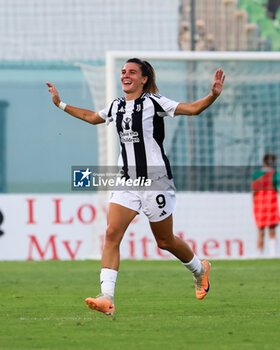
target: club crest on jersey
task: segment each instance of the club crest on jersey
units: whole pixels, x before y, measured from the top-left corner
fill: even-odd
[[[141,110],[141,104],[137,104],[136,107],[135,111],[138,112],[142,111]]]
[[[123,132],[122,130],[120,133],[120,138],[122,143],[128,143],[133,142],[131,143],[136,143],[140,142],[140,140],[138,136],[138,132],[132,130],[132,118],[130,117],[124,117],[121,124]]]

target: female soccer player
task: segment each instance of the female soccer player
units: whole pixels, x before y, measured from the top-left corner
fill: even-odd
[[[253,194],[253,210],[256,224],[258,231],[257,248],[259,257],[263,257],[264,245],[265,228],[268,227],[269,235],[269,253],[270,257],[276,257],[276,228],[280,220],[277,190],[279,192],[280,184],[280,174],[274,170],[276,159],[276,155],[268,153],[263,156],[263,165],[262,169],[254,173],[252,179],[251,187]]]
[[[209,277],[210,264],[207,260],[200,261],[186,242],[173,234],[173,218],[172,214],[175,206],[175,188],[173,183],[171,169],[163,147],[164,133],[164,116],[174,117],[178,115],[198,115],[215,101],[222,91],[225,76],[221,68],[216,71],[211,91],[208,96],[191,103],[178,103],[158,94],[154,70],[150,63],[137,58],[133,58],[126,61],[121,71],[121,83],[125,97],[114,100],[108,107],[98,112],[77,108],[64,103],[60,100],[58,92],[53,84],[46,82],[52,95],[53,104],[71,115],[92,124],[108,123],[112,121],[115,123],[120,140],[121,152],[119,159],[119,163],[126,178],[145,178],[153,180],[151,190],[144,189],[139,191],[114,191],[110,200],[108,211],[106,237],[102,257],[100,278],[101,286],[101,294],[94,298],[87,298],[86,303],[89,308],[110,315],[115,312],[114,299],[115,285],[119,268],[120,258],[120,243],[128,226],[141,209],[149,219],[150,226],[159,248],[169,251],[176,257],[193,273],[197,298],[202,299],[207,295],[210,286]],[[161,190],[152,190],[156,188]]]

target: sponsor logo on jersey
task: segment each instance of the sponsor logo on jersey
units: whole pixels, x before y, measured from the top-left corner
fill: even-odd
[[[132,126],[132,121],[131,117],[124,117],[122,121],[122,127],[123,131],[133,131],[131,130]]]
[[[140,142],[140,140],[138,136],[139,135],[138,132],[132,130],[132,118],[130,117],[124,117],[122,121],[122,127],[123,131],[121,132],[120,133],[121,142],[124,143],[128,143],[133,142],[131,143],[136,143]],[[139,105],[140,107],[141,109],[141,105]]]

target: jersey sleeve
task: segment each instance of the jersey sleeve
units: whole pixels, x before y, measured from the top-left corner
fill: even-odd
[[[113,121],[112,115],[112,111],[114,104],[115,101],[113,101],[112,104],[99,111],[98,113],[101,118],[105,120],[106,124],[106,125],[110,125],[108,124]]]
[[[175,111],[179,103],[173,100],[172,100],[160,95],[154,95],[155,100],[156,100],[163,110],[156,113],[160,116],[165,117],[163,116],[175,117]]]
[[[107,106],[107,107],[103,109],[98,112],[99,116],[106,121],[106,120],[108,116],[109,106]]]

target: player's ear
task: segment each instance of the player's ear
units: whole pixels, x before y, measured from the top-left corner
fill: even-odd
[[[145,85],[147,83],[148,79],[147,75],[146,77],[145,75],[142,80],[142,84]]]

